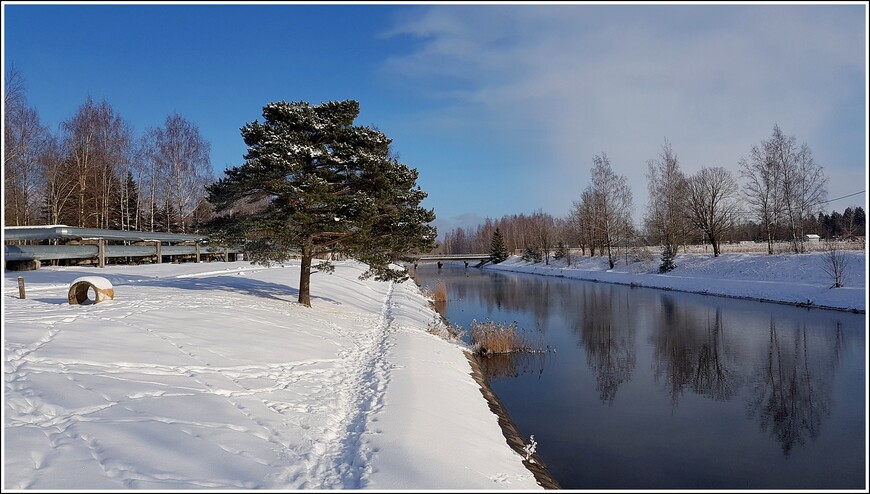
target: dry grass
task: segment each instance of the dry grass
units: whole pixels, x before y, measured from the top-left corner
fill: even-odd
[[[479,323],[474,319],[471,324],[471,340],[474,350],[481,355],[501,354],[523,351],[530,349],[528,342],[517,330],[516,322],[504,327],[503,324],[490,321]]]
[[[767,254],[768,250],[768,246],[766,242],[739,243],[733,244],[722,242],[720,248],[722,253],[760,253]],[[679,253],[698,253],[702,254],[707,253],[712,254],[712,247],[708,245],[690,245],[686,246],[680,246]],[[846,250],[864,250],[866,246],[865,242],[861,239],[852,241],[841,241],[837,242],[839,249]],[[792,243],[779,241],[774,243],[772,247],[775,254],[785,254],[793,252]],[[825,241],[819,242],[804,242],[803,246],[806,252],[811,252],[828,251]]]
[[[436,283],[434,290],[434,301],[437,303],[447,303],[447,289],[445,281],[439,279]]]

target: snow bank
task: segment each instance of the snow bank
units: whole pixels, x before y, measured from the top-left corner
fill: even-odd
[[[635,260],[620,257],[615,267],[611,270],[606,257],[574,257],[570,268],[562,261],[550,260],[550,265],[527,263],[516,255],[497,265],[486,265],[485,269],[519,272],[671,290],[848,311],[866,312],[866,253],[862,251],[844,251],[846,267],[843,288],[832,288],[833,281],[825,269],[826,265],[825,252],[771,255],[761,254],[723,254],[718,257],[702,254],[678,254],[675,259],[676,269],[664,274],[658,273],[659,259]]]
[[[393,284],[358,280],[364,268],[356,263],[337,263],[335,274],[312,276],[312,309],[296,304],[299,261],[266,269],[242,262],[84,268],[45,268],[24,274],[32,297],[17,299],[16,273],[4,273],[3,329],[5,374],[3,476],[5,489],[335,489],[339,488],[444,489],[532,489],[540,488],[508,443],[472,376],[462,348],[425,332],[436,316],[413,283]],[[97,272],[125,295],[109,304],[69,306],[65,294],[71,280]]]

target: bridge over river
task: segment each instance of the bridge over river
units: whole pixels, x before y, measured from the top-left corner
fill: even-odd
[[[414,258],[414,266],[416,267],[418,263],[425,262],[437,262],[440,269],[445,261],[463,261],[467,268],[470,261],[478,261],[476,267],[480,267],[490,261],[490,254],[437,254],[435,255],[422,255]]]

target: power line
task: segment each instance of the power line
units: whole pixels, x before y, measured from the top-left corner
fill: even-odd
[[[847,195],[833,199],[832,199],[825,201],[820,202],[817,204],[824,204],[842,199],[857,195],[865,192],[865,190],[864,190],[857,192]]]

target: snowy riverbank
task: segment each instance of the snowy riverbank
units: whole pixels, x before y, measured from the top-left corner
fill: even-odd
[[[640,261],[620,259],[611,271],[606,257],[574,257],[570,268],[561,260],[550,260],[550,264],[524,262],[516,255],[497,265],[486,265],[486,269],[520,272],[688,292],[840,310],[865,312],[867,299],[866,284],[867,274],[866,251],[843,251],[847,263],[842,288],[831,288],[833,280],[825,271],[826,261],[823,253],[765,255],[767,254],[724,254],[718,257],[707,254],[678,254],[675,259],[676,268],[669,273],[658,274],[660,259],[656,258]]]
[[[324,489],[347,488],[394,489],[531,489],[540,487],[507,442],[476,381],[462,348],[425,332],[436,315],[413,283],[392,284],[358,280],[363,268],[355,263],[338,263],[334,275],[312,275],[312,309],[295,304],[299,261],[266,269],[245,262],[88,268],[43,268],[36,271],[4,273],[3,330],[5,371],[3,488],[8,489]],[[104,276],[114,285],[115,299],[101,304],[77,306],[67,304],[68,283],[82,275]],[[28,298],[19,300],[16,277],[25,277]]]

